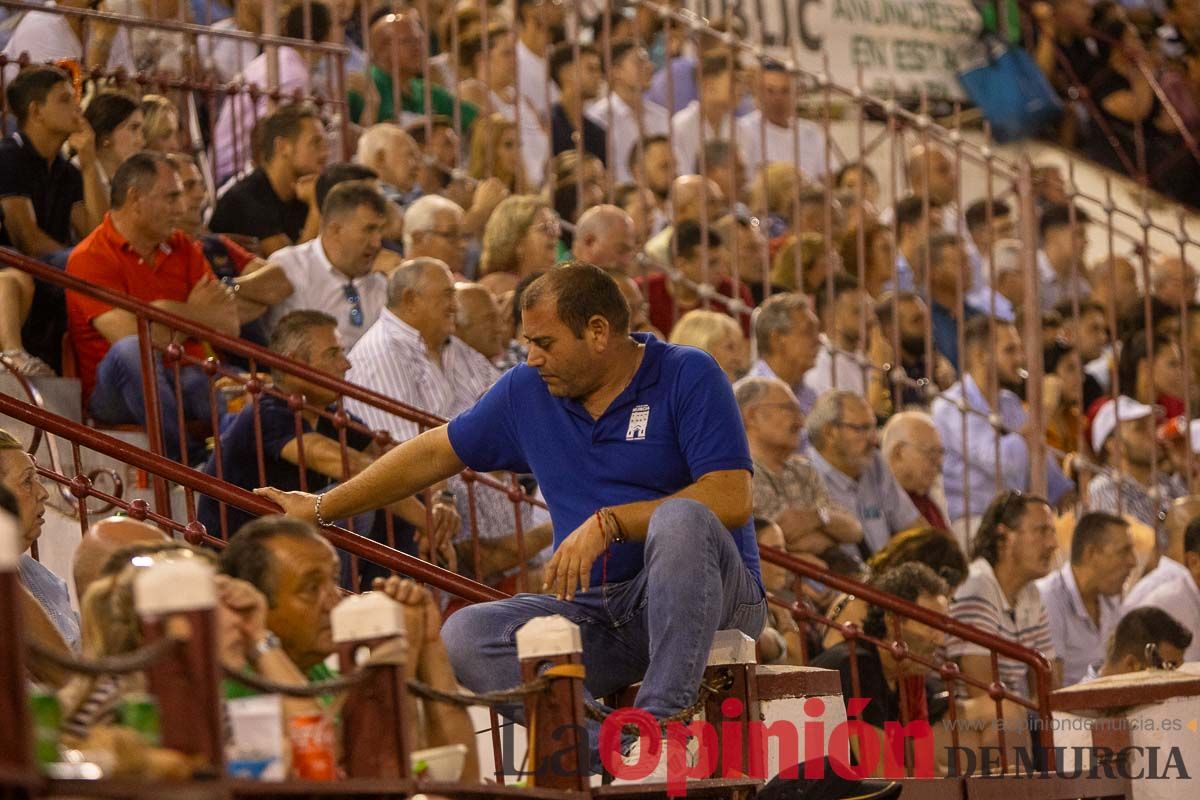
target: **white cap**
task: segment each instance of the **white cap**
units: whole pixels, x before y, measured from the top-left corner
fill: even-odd
[[[1091,434],[1091,443],[1094,452],[1099,456],[1105,443],[1116,427],[1118,417],[1122,421],[1131,421],[1145,418],[1155,413],[1154,407],[1139,402],[1130,397],[1122,395],[1117,400],[1115,404],[1110,398],[1097,410],[1092,423]]]

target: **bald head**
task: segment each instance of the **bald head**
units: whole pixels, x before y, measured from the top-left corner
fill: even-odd
[[[920,196],[928,195],[932,201],[943,205],[955,200],[957,176],[953,160],[947,152],[939,146],[919,144],[910,149],[906,167],[913,194]]]
[[[1200,495],[1193,494],[1175,499],[1170,506],[1163,524],[1163,530],[1166,542],[1162,554],[1180,563],[1185,563],[1184,554],[1184,541],[1186,529],[1189,523],[1200,516]]]
[[[490,361],[498,357],[503,351],[507,338],[497,301],[487,288],[477,283],[460,283],[456,285],[457,309],[455,335]]]
[[[941,471],[942,461],[942,448],[940,436],[929,415],[920,411],[906,411],[893,415],[883,429],[880,446],[881,452],[900,485],[907,491],[924,495],[929,493]]]
[[[580,217],[576,225],[572,254],[578,259],[605,269],[615,269],[627,274],[631,271],[637,247],[634,221],[626,211],[614,205],[603,204],[589,209]]]
[[[1169,257],[1154,261],[1151,270],[1151,276],[1153,295],[1158,299],[1177,309],[1181,306],[1194,303],[1197,290],[1197,274],[1194,267],[1178,257]]]
[[[702,204],[707,197],[707,212],[709,220],[714,220],[721,216],[721,211],[724,204],[724,198],[718,185],[712,180],[699,175],[684,175],[676,178],[672,186],[672,211],[673,221],[676,225],[685,220],[700,220]]]
[[[356,157],[358,162],[376,171],[383,182],[406,192],[412,189],[416,181],[420,166],[420,148],[412,137],[401,127],[392,123],[379,123],[368,128],[359,139]]]
[[[157,527],[126,517],[111,517],[94,523],[80,541],[73,558],[73,577],[78,598],[83,597],[88,587],[99,577],[100,571],[115,552],[130,545],[142,543],[159,543],[169,541],[170,537]]]

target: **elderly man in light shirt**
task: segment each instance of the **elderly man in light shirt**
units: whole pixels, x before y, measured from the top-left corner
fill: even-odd
[[[1063,686],[1070,686],[1085,679],[1089,669],[1103,662],[1106,639],[1119,620],[1120,596],[1125,580],[1137,563],[1128,523],[1119,517],[1103,512],[1090,512],[1080,517],[1072,535],[1070,562],[1035,582],[1046,610],[1055,651],[1063,663]]]
[[[805,422],[810,445],[807,454],[812,465],[822,476],[832,499],[855,514],[863,528],[863,540],[856,545],[842,545],[848,554],[864,560],[885,546],[894,534],[924,523],[921,514],[887,467],[877,447],[877,436],[874,413],[864,399],[851,392],[834,390],[820,396]]]
[[[807,298],[800,293],[779,293],[773,295],[760,305],[753,318],[754,337],[758,358],[747,374],[751,376],[778,378],[791,388],[799,401],[802,412],[808,413],[813,407],[818,395],[805,383],[805,377],[815,365],[820,351],[819,322]]]
[[[970,319],[965,326],[965,369],[961,378],[932,404],[932,415],[945,449],[943,477],[948,513],[954,532],[967,552],[981,515],[996,492],[1002,489],[1028,490],[1030,449],[1026,436],[1027,416],[1016,390],[1022,385],[1025,357],[1022,342],[1015,325],[981,315]],[[1056,504],[1073,485],[1047,454],[1047,492],[1051,503]],[[999,430],[990,421],[993,415],[999,418]],[[966,436],[962,429],[965,414]],[[994,327],[994,346],[990,335]],[[1000,486],[996,482],[997,471],[1000,477]]]
[[[501,375],[486,357],[454,335],[458,308],[454,279],[444,262],[425,257],[404,261],[389,277],[387,305],[378,320],[349,353],[350,367],[346,380],[408,405],[449,419],[471,407]],[[475,515],[481,539],[487,539],[485,558],[492,564],[507,545],[495,543],[512,533],[515,523],[513,506],[507,497],[489,488],[474,491]],[[397,443],[409,440],[422,431],[419,424],[355,400],[346,400],[346,410],[362,418],[373,429],[387,431]],[[527,504],[522,504],[526,550],[531,556],[549,544],[549,530],[534,529],[536,521]],[[472,514],[471,501],[465,484],[457,476],[448,483],[454,493],[463,523],[460,541],[469,537]]]

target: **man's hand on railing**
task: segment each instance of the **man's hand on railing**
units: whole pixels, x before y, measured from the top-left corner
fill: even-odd
[[[273,487],[261,487],[253,490],[255,494],[270,500],[280,506],[283,514],[316,524],[316,505],[317,495],[309,493],[296,491],[285,492]]]

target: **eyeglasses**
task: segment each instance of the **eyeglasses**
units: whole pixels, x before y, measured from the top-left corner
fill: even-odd
[[[468,242],[471,236],[455,231],[441,231],[434,229],[424,232],[430,235],[435,236],[460,245]]]
[[[790,402],[775,402],[769,403],[765,402],[756,404],[760,408],[779,408],[788,411],[794,416],[799,416],[803,413],[801,408],[798,403]]]
[[[350,323],[356,327],[362,327],[364,324],[364,315],[359,294],[357,289],[351,281],[343,287],[344,294],[346,299],[351,305],[349,317]]]
[[[1157,642],[1148,642],[1145,647],[1145,661],[1149,664],[1151,669],[1170,671],[1176,670],[1180,666],[1179,662],[1171,661],[1164,661],[1159,654]]]

